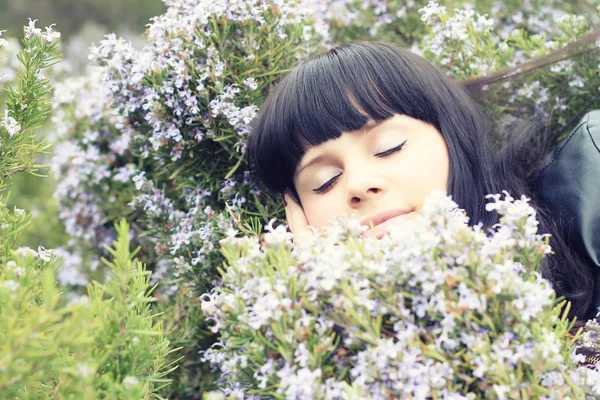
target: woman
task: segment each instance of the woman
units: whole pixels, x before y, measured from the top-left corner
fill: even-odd
[[[462,86],[450,79],[424,59],[406,50],[379,43],[357,43],[338,47],[314,57],[300,65],[281,81],[267,98],[254,122],[248,150],[251,164],[258,179],[273,191],[285,194],[288,223],[295,234],[304,234],[309,226],[322,227],[331,219],[344,214],[355,214],[372,226],[366,234],[380,236],[403,220],[417,215],[425,197],[432,189],[444,189],[466,213],[472,225],[482,223],[487,229],[498,222],[498,216],[485,210],[485,195],[506,190],[514,196],[527,195],[538,214],[539,232],[552,233],[551,246],[556,254],[545,258],[541,267],[541,274],[551,282],[558,293],[572,302],[570,314],[584,321],[595,315],[593,270],[580,255],[571,251],[544,207],[533,195],[529,177],[536,166],[526,149],[532,138],[541,135],[532,124],[507,141],[509,145],[499,152],[492,148],[489,139],[495,135],[489,119],[471,98]]]

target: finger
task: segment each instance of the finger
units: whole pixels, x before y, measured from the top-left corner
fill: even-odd
[[[303,210],[301,206],[293,200],[291,198],[289,195],[285,194],[284,199],[286,203],[286,218],[289,226],[292,233],[305,233],[310,232],[309,225]]]
[[[288,225],[291,231],[296,239],[301,239],[305,237],[312,236],[312,231],[309,225],[306,217],[304,211],[300,205],[294,201],[285,193],[284,198],[286,205],[286,217]]]

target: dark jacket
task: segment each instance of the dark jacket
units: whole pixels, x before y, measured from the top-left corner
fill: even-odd
[[[560,143],[544,162],[537,179],[537,194],[564,227],[566,242],[589,260],[596,271],[596,303],[596,307],[600,298],[600,109],[587,113],[572,132],[569,137]]]

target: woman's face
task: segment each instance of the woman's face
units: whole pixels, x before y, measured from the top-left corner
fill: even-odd
[[[378,123],[371,121],[361,131],[344,132],[340,137],[310,148],[302,158],[295,172],[294,183],[309,225],[319,228],[327,225],[330,220],[345,214],[363,218],[377,226],[376,231],[386,231],[403,220],[418,214],[426,196],[434,189],[447,190],[449,170],[449,157],[445,140],[436,128],[422,121],[403,115],[396,115]],[[379,224],[383,219],[387,222]]]

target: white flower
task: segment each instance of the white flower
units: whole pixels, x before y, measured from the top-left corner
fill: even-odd
[[[433,17],[438,17],[446,14],[446,7],[440,5],[434,1],[429,1],[428,5],[418,10],[421,15],[421,19],[424,23],[433,22]]]
[[[494,24],[494,20],[487,17],[487,15],[479,15],[478,13],[478,17],[474,24],[473,23],[475,30],[476,30],[483,33],[487,33],[491,31],[493,28]]]
[[[251,78],[248,78],[243,82],[245,86],[252,90],[256,90],[258,88],[258,84],[254,78],[253,77],[249,77]]]
[[[145,176],[146,172],[142,171],[137,174],[138,175],[133,176],[132,180],[134,183],[137,190],[144,192],[148,192],[152,190],[153,186],[152,182],[148,180]]]
[[[285,394],[286,398],[291,399],[305,399],[307,400],[315,398],[316,391],[318,390],[317,381],[321,376],[321,370],[317,369],[313,371],[308,368],[302,368],[295,371],[290,368],[289,364],[286,364],[286,366],[278,371],[276,375],[280,378],[280,382],[278,392]]]
[[[273,218],[265,228],[265,230],[268,232],[264,234],[264,239],[265,243],[269,246],[281,245],[290,244],[293,234],[287,231],[286,227],[284,225],[280,225],[273,229],[273,223],[277,220]]]
[[[507,398],[507,394],[510,392],[510,388],[508,386],[504,385],[500,385],[494,384],[493,389],[497,396],[499,400],[503,400]]]
[[[46,31],[42,33],[41,34],[42,39],[51,44],[55,42],[61,37],[61,33],[53,31],[52,28],[55,24],[53,24],[48,27],[45,27]]]
[[[78,363],[78,376],[85,379],[89,377],[95,373],[94,369],[89,366],[89,365],[82,363]]]
[[[19,257],[24,258],[31,256],[32,257],[36,258],[38,257],[38,253],[34,250],[28,247],[20,247],[15,250],[15,252]]]
[[[29,25],[25,28],[25,32],[26,38],[30,39],[34,37],[35,36],[40,36],[42,32],[43,31],[39,28],[35,28],[35,24],[37,21],[37,19],[33,20],[32,21],[30,17],[29,20]]]
[[[135,386],[139,384],[140,382],[138,378],[131,376],[126,376],[123,380],[122,382],[125,387],[129,389],[130,388]]]
[[[573,78],[573,80],[569,81],[569,86],[572,87],[576,87],[581,88],[585,87],[585,83],[581,77],[582,76],[576,75]]]
[[[9,110],[7,109],[6,108],[4,117],[1,123],[0,124],[1,125],[5,128],[10,138],[11,138],[17,133],[21,131],[21,127],[20,126],[14,118],[9,115]]]
[[[56,253],[55,250],[50,249],[46,249],[42,246],[38,246],[38,257],[44,261],[49,262]]]
[[[7,280],[3,282],[3,286],[7,289],[13,292],[15,292],[20,286],[19,282],[17,282],[13,280]]]
[[[8,44],[8,41],[4,39],[0,39],[0,49]],[[1,37],[3,33],[7,31],[3,30],[0,30],[0,35]]]

